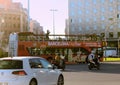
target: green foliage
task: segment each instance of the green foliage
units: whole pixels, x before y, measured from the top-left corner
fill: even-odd
[[[9,56],[8,55],[8,52],[4,52],[1,48],[0,50],[0,58],[5,57]]]

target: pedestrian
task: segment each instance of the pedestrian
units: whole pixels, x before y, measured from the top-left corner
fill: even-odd
[[[60,54],[56,54],[55,56],[55,60],[54,64],[59,67],[60,59]]]

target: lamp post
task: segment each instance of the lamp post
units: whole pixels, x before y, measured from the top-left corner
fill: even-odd
[[[108,26],[105,30],[105,56],[106,58],[106,54],[107,44],[107,33],[106,35],[107,31],[108,27],[109,28]]]
[[[120,39],[118,37],[118,58],[119,56],[119,41]]]
[[[49,10],[53,12],[53,30],[54,40],[55,38],[55,19],[54,12],[58,11],[55,9],[54,9]]]
[[[118,23],[118,19],[116,20],[112,23],[107,26],[105,30],[105,57],[106,55],[107,43],[107,32],[109,28],[110,30],[110,26],[115,25],[113,24]],[[112,18],[108,19],[112,21],[114,19]]]
[[[105,30],[105,56],[106,58],[106,54],[107,44],[107,32],[110,27],[111,26],[116,23],[118,22],[116,21],[112,23],[107,26]],[[114,18],[110,18],[108,19],[112,21],[113,19]]]

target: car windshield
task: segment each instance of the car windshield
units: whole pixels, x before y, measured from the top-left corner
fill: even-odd
[[[18,60],[0,60],[0,69],[22,69],[23,67],[22,61]]]

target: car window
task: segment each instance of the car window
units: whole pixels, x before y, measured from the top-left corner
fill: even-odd
[[[40,59],[30,59],[29,62],[31,68],[43,68],[43,67],[40,61],[38,60]]]
[[[52,68],[52,66],[48,61],[44,59],[40,59],[41,62],[44,68],[48,69]]]
[[[20,60],[0,60],[0,69],[22,69],[23,67],[23,62]]]

